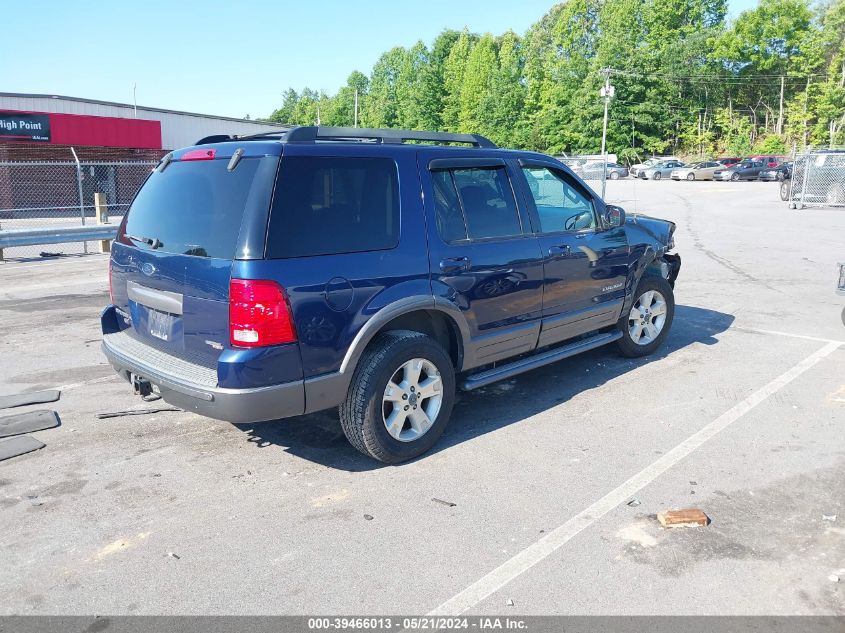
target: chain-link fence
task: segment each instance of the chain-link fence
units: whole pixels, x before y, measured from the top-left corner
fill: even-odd
[[[796,209],[812,206],[845,207],[845,150],[825,149],[827,150],[810,150],[796,156],[792,166],[790,178],[782,183],[782,198],[789,203],[789,208]]]
[[[104,195],[110,222],[119,222],[140,187],[157,163],[153,162],[0,162],[0,229],[17,229],[62,226],[73,226],[96,223],[94,198],[96,192]],[[5,248],[2,256],[7,259],[37,257],[43,252],[69,254],[88,252],[93,247],[91,242]]]

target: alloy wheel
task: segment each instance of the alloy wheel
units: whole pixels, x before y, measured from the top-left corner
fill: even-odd
[[[647,345],[653,342],[660,334],[665,324],[667,307],[666,301],[662,294],[655,290],[650,290],[643,293],[634,304],[629,315],[629,334],[633,342],[638,345]]]
[[[443,400],[443,385],[439,370],[431,361],[421,358],[414,358],[402,364],[389,379],[384,392],[382,409],[385,428],[394,439],[404,442],[415,441],[424,435],[433,425],[439,413]]]

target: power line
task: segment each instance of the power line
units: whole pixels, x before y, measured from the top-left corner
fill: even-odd
[[[660,73],[644,73],[610,68],[606,71],[615,75],[626,76],[649,79],[680,80],[688,81],[709,82],[715,81],[730,82],[758,82],[764,79],[781,79],[782,77],[787,81],[805,81],[809,78],[824,77],[828,75],[821,73],[802,75],[764,74],[756,74],[752,77],[728,76],[707,76],[699,74],[695,75],[676,75]]]

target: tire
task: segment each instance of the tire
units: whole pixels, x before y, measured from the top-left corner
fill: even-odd
[[[653,180],[661,180],[662,176],[660,172],[655,172],[653,175]]]
[[[730,180],[734,182],[738,181],[740,180],[740,176],[738,173],[734,173],[733,175],[732,173]]]
[[[617,350],[624,356],[631,358],[642,357],[650,354],[660,347],[670,331],[674,315],[675,304],[673,291],[668,281],[658,276],[646,276],[641,279],[636,290],[634,303],[629,313],[624,315],[619,321],[617,326],[622,333],[622,337],[616,341]],[[653,337],[647,328],[643,328],[642,324],[646,319],[657,331]],[[644,296],[649,302],[647,315],[640,308]],[[654,312],[662,301],[663,312],[658,315]],[[641,336],[635,338],[638,328]]]
[[[777,172],[777,176],[776,177],[779,182],[783,182],[785,180],[785,176],[784,172]]]
[[[384,463],[393,464],[410,460],[428,451],[438,441],[448,422],[455,399],[455,375],[452,361],[440,345],[427,335],[415,331],[398,330],[379,334],[361,357],[353,375],[346,399],[339,408],[341,426],[349,442],[359,451]],[[424,386],[430,380],[438,377],[440,381],[440,391],[427,398],[418,398],[415,386]],[[417,379],[408,381],[404,370],[407,365],[412,373],[416,363],[411,361],[422,361],[421,370],[417,370]],[[392,413],[399,424],[392,425],[398,438],[388,432],[388,423]],[[420,418],[403,412],[412,406],[419,406]],[[395,401],[389,401],[388,381],[393,381]],[[421,419],[430,420],[430,424],[419,424]],[[401,370],[403,379],[397,382]],[[419,379],[425,373],[425,379]],[[433,413],[433,420],[428,414]]]
[[[790,184],[788,180],[783,180],[780,184],[780,199],[783,201],[789,201]]]
[[[689,181],[695,181],[696,178],[695,175],[696,174],[690,173],[686,176],[686,180]]]
[[[610,173],[609,178],[612,180],[618,180],[620,177],[619,173],[614,171]]]

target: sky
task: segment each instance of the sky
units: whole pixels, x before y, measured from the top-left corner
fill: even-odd
[[[394,46],[410,46],[420,39],[428,44],[445,28],[500,34],[510,29],[521,35],[554,4],[554,0],[329,0],[319,2],[252,0],[198,0],[82,2],[31,0],[0,40],[0,92],[51,94],[132,103],[134,83],[138,105],[236,117],[265,117],[280,105],[282,91],[289,87],[320,89],[333,93],[354,69],[368,74],[380,54]],[[757,0],[729,0],[732,16],[755,5]]]

